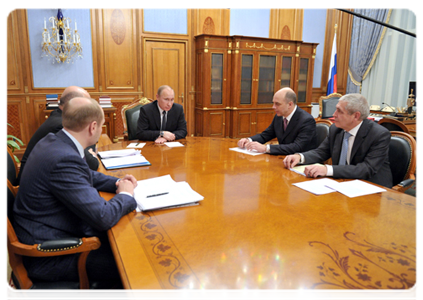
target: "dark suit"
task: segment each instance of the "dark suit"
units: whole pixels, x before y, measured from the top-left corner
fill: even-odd
[[[136,202],[134,198],[128,195],[122,194],[115,195],[111,200],[107,201],[100,197],[98,191],[115,193],[117,178],[90,170],[84,159],[82,159],[74,143],[62,130],[55,134],[50,133],[35,146],[28,159],[14,206],[14,227],[19,240],[24,243],[29,244],[40,243],[47,240],[69,237],[105,236],[105,231],[115,225],[122,217],[136,208]],[[39,279],[52,278],[59,280],[77,277],[76,262],[77,255],[69,255],[56,258],[27,258],[24,262],[28,269],[29,275]],[[100,249],[109,246],[107,242],[100,247]],[[113,261],[113,254],[110,258]]]
[[[160,112],[158,107],[157,100],[153,101],[153,102],[143,106],[140,109],[140,113],[137,126],[137,138],[140,140],[153,141],[157,139],[160,135],[161,123],[161,119]],[[174,103],[172,107],[167,114],[167,119],[166,126],[162,131],[169,131],[175,134],[175,139],[182,139],[186,137],[187,131],[186,122],[182,105]]]
[[[32,150],[39,140],[40,140],[44,137],[49,133],[56,133],[63,128],[62,121],[62,110],[58,108],[57,110],[52,111],[48,119],[39,127],[31,138],[27,146],[23,156],[21,160],[21,165],[20,170],[18,176],[18,184],[20,183],[20,179],[27,160]],[[89,166],[92,170],[97,170],[99,165],[99,161],[92,154],[88,152],[88,147],[85,151],[86,160]]]
[[[252,136],[251,139],[260,143],[263,144],[277,137],[279,145],[270,145],[270,154],[281,155],[286,155],[310,150],[317,147],[316,123],[312,115],[303,110],[297,106],[296,110],[291,118],[285,131],[283,127],[283,117],[275,115],[271,124],[266,130],[259,134]]]
[[[338,166],[341,150],[344,130],[335,126],[334,124],[330,127],[328,136],[318,148],[304,153],[305,164],[320,163],[332,157],[333,169],[333,178],[362,179],[390,188],[392,187],[392,176],[389,161],[389,146],[391,134],[386,128],[372,121],[365,119],[358,131],[351,151],[350,164],[345,166]]]

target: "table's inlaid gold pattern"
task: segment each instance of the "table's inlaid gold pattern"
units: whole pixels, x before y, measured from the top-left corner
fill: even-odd
[[[358,240],[358,238],[353,232],[346,232],[344,236],[348,245],[348,251],[339,252],[335,247],[320,241],[309,242],[310,246],[321,249],[323,254],[327,258],[317,267],[320,278],[320,282],[313,284],[311,288],[326,288],[363,289],[407,289],[413,287],[416,282],[416,250],[415,245],[412,246],[388,242],[381,245],[376,245],[364,240]]]
[[[123,178],[124,174],[132,174],[139,180],[166,175],[170,175],[176,181],[185,181],[205,198],[197,206],[160,210],[147,213],[131,213],[123,218],[109,231],[109,235],[124,287],[130,289],[359,289],[410,289],[416,282],[416,198],[390,189],[385,192],[361,197],[349,198],[337,192],[318,196],[296,187],[292,183],[313,180],[283,168],[283,156],[262,155],[254,156],[228,150],[236,145],[237,140],[230,139],[190,137],[181,141],[185,147],[171,148],[149,142],[140,150],[152,166],[100,172]],[[128,141],[103,147],[101,151],[125,148]],[[106,198],[113,195],[101,193]]]

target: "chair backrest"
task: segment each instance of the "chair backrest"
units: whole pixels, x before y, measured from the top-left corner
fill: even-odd
[[[378,123],[386,128],[390,131],[400,131],[404,132],[409,133],[409,129],[401,122],[395,119],[389,118],[384,118],[380,120],[379,119]]]
[[[136,138],[137,124],[138,120],[140,111],[140,107],[144,105],[152,102],[152,100],[145,97],[143,97],[143,98],[135,100],[135,101],[128,105],[123,106],[121,111],[124,128],[124,134],[126,134],[128,138],[128,140],[134,140],[138,138]]]
[[[416,142],[412,136],[404,132],[392,131],[391,134],[391,139],[389,147],[389,159],[391,171],[393,179],[393,186],[410,177],[410,174],[414,174],[416,169]]]
[[[18,169],[16,161],[14,157],[14,155],[9,147],[7,147],[7,178],[11,183],[14,187],[15,186],[17,185],[17,181]]]
[[[336,109],[336,105],[341,97],[342,97],[342,95],[338,93],[332,93],[332,94],[325,96],[320,97],[319,99],[320,117],[324,119],[326,119],[332,117]]]
[[[317,143],[317,147],[322,143],[329,133],[329,128],[330,126],[331,125],[326,122],[321,122],[317,121],[316,124]]]

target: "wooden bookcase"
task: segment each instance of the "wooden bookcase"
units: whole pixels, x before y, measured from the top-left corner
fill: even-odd
[[[275,92],[283,87],[291,87],[297,94],[297,104],[307,111],[311,112],[312,85],[313,78],[314,60],[317,44],[283,40],[237,36],[197,35],[195,39],[195,49],[196,59],[195,104],[196,136],[232,137],[237,138],[250,136],[262,131],[270,124],[274,116],[272,100]]]

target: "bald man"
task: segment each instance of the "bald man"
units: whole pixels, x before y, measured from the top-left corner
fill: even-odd
[[[273,108],[275,112],[275,116],[269,127],[261,133],[248,138],[243,138],[238,141],[238,147],[261,153],[267,153],[275,155],[286,155],[313,149],[317,147],[316,123],[312,115],[303,110],[296,105],[296,94],[291,88],[283,88],[276,92],[273,98]],[[277,138],[279,145],[263,145],[274,138]]]
[[[75,97],[81,97],[90,98],[89,93],[84,89],[80,87],[76,86],[68,86],[63,92],[60,98],[59,107],[53,111],[51,113],[48,119],[39,127],[31,138],[27,146],[23,156],[21,160],[21,165],[20,170],[18,176],[18,185],[20,182],[21,176],[27,160],[32,150],[37,143],[44,137],[49,133],[56,133],[63,128],[62,123],[62,115],[63,105],[71,99]],[[99,162],[97,158],[93,156],[92,149],[95,148],[95,144],[85,149],[85,155],[87,163],[92,170],[98,170]]]
[[[133,195],[137,180],[131,175],[127,175],[120,179],[91,170],[84,160],[84,149],[96,142],[101,134],[104,121],[104,114],[102,108],[94,99],[84,98],[73,98],[63,106],[63,129],[56,134],[50,133],[37,143],[27,161],[13,209],[15,231],[19,240],[24,243],[31,245],[62,238],[76,238],[96,236],[102,241],[100,248],[89,253],[86,264],[88,279],[94,281],[114,281],[119,287],[120,277],[110,247],[106,231],[116,224],[122,217],[135,209],[137,205]],[[24,264],[32,280],[78,281],[78,269],[77,265],[79,254],[45,258],[33,257],[24,257]],[[99,196],[99,191],[117,194],[108,201]]]

